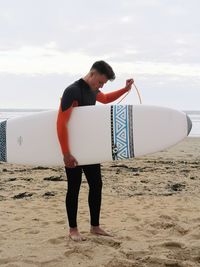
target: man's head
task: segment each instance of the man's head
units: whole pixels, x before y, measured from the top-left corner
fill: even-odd
[[[109,64],[104,61],[96,61],[92,66],[89,73],[88,74],[85,78],[86,82],[88,83],[92,90],[97,90],[103,87],[105,83],[109,80],[111,81],[115,79],[115,74],[113,70]]]

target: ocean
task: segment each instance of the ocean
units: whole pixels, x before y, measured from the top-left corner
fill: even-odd
[[[0,121],[7,120],[7,119],[17,117],[35,113],[35,112],[39,112],[44,111],[46,110],[38,109],[0,109]],[[189,136],[190,137],[200,137],[200,111],[183,111],[186,112],[192,121],[193,125],[192,130]]]

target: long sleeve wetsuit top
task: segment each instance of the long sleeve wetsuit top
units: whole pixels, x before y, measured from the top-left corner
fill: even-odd
[[[121,89],[113,92],[104,94],[99,90],[93,91],[89,86],[83,79],[79,79],[69,86],[65,90],[62,97],[58,113],[57,122],[57,131],[58,137],[63,155],[70,153],[70,149],[68,139],[68,133],[67,126],[73,107],[82,106],[95,105],[97,101],[106,104],[114,101],[128,91],[126,88]]]

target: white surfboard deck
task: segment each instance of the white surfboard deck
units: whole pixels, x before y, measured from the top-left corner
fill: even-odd
[[[71,153],[77,160],[80,165],[92,164],[115,160],[119,160],[142,156],[162,150],[174,145],[186,137],[189,133],[192,126],[191,121],[185,113],[172,109],[163,107],[140,105],[98,105],[96,106],[87,106],[74,108],[68,124],[69,138],[69,142]],[[59,166],[64,165],[63,158],[57,136],[56,126],[57,110],[53,111],[47,111],[21,117],[10,119],[0,123],[0,161],[4,161],[10,163],[30,165],[53,166]]]

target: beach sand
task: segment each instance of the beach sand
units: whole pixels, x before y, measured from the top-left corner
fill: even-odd
[[[187,138],[182,142],[170,149],[148,156],[135,159],[102,164],[103,185],[103,195],[101,217],[101,226],[115,237],[105,237],[95,236],[89,233],[89,213],[87,201],[88,187],[84,176],[80,193],[78,218],[79,230],[87,240],[79,243],[73,241],[68,238],[68,228],[65,209],[66,179],[64,168],[53,168],[32,167],[4,164],[0,163],[0,266],[15,267],[43,266],[56,267],[70,266],[97,267],[161,267],[181,267],[200,266],[200,138]]]

